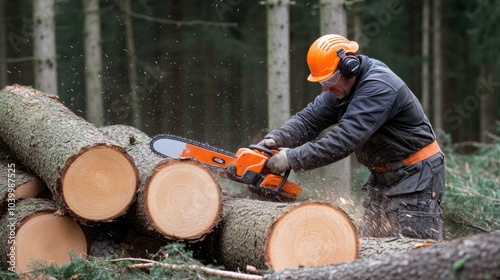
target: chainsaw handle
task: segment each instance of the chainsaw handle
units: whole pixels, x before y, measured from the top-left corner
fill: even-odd
[[[287,181],[290,174],[290,170],[291,172],[290,168],[289,170],[285,171],[283,178],[280,183],[275,189],[275,191],[279,192],[280,190]]]
[[[258,151],[263,152],[271,157],[274,155],[274,152],[270,149],[262,145],[254,144],[250,145],[249,144],[249,149],[253,149]]]

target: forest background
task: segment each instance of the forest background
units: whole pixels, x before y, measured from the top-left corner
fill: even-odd
[[[174,134],[232,151],[259,141],[269,130],[279,125],[314,99],[322,87],[305,79],[309,73],[305,58],[309,47],[319,36],[331,32],[339,33],[360,43],[360,53],[383,61],[406,82],[422,103],[439,136],[440,142],[447,155],[447,188],[444,204],[448,227],[445,236],[449,239],[472,232],[500,229],[500,146],[495,123],[500,118],[498,94],[499,90],[500,6],[493,0],[408,0],[292,1],[192,0],[188,1],[172,0],[117,1],[105,0],[0,0],[0,87],[15,83],[30,85],[47,93],[58,94],[62,102],[77,114],[99,126],[119,123],[132,125],[152,136],[161,133]],[[303,199],[325,199],[339,205],[359,221],[362,214],[360,189],[368,173],[350,156],[344,163],[298,174],[293,178],[304,187]],[[278,48],[285,49],[285,56],[276,58]]]

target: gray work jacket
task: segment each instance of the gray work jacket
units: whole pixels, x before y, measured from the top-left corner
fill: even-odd
[[[294,171],[307,170],[327,165],[342,159],[354,152],[359,162],[368,167],[377,167],[384,163],[400,161],[433,141],[436,137],[431,125],[418,100],[405,83],[382,62],[363,55],[357,55],[361,64],[361,70],[348,96],[342,99],[338,99],[329,91],[323,92],[302,110],[285,123],[282,127],[272,131],[265,137],[274,139],[279,147],[289,147],[287,154],[290,164]],[[322,137],[317,139],[320,133],[332,125],[336,125]]]

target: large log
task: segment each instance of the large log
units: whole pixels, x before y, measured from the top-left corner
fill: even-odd
[[[259,269],[266,269],[270,268],[276,271],[281,271],[287,268],[295,268],[301,266],[317,266],[355,260],[359,250],[359,242],[356,228],[346,213],[340,209],[325,202],[312,201],[292,204],[227,197],[223,198],[223,208],[224,218],[211,246],[217,263],[224,265],[227,269],[244,270],[248,264]]]
[[[378,257],[382,255],[398,253],[407,252],[425,247],[431,246],[437,243],[439,241],[422,239],[417,239],[401,237],[387,237],[383,238],[365,237],[360,238],[361,247],[360,251],[358,255],[358,259],[366,259],[371,258]]]
[[[388,254],[377,258],[366,259],[335,265],[312,268],[293,269],[273,274],[265,275],[264,279],[272,280],[311,279],[375,279],[396,280],[403,279],[414,280],[427,279],[500,279],[500,231],[491,233],[476,235],[457,241],[439,243],[429,247],[405,253]]]
[[[4,214],[9,204],[15,204],[16,201],[24,198],[35,198],[46,189],[46,185],[36,176],[27,171],[23,171],[22,167],[12,162],[7,162],[0,160],[0,215]]]
[[[67,216],[60,216],[58,209],[55,203],[49,200],[33,198],[29,198],[19,202],[4,215],[0,221],[0,265],[2,269],[18,273],[23,273],[31,271],[31,266],[35,260],[43,264],[62,264],[70,260],[70,251],[83,256],[87,253],[87,241],[84,233],[79,224]]]
[[[137,200],[128,217],[132,217],[135,225],[144,232],[148,232],[167,239],[196,241],[201,239],[215,227],[220,222],[222,213],[222,200],[221,189],[217,181],[210,171],[202,164],[197,161],[189,159],[166,159],[158,156],[152,152],[149,145],[151,138],[140,130],[129,126],[119,125],[101,127],[100,130],[126,148],[127,152],[135,161],[139,171],[139,184]]]
[[[103,135],[96,127],[77,116],[57,100],[57,96],[45,94],[28,87],[16,85],[4,88],[0,93],[0,130],[2,138],[25,166],[37,174],[47,185],[53,194],[56,201],[67,208],[70,214],[82,222],[91,221],[109,221],[124,214],[134,199],[137,186],[137,171],[131,158],[126,154],[125,150]]]

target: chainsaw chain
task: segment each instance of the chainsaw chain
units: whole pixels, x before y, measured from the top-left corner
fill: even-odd
[[[152,144],[154,140],[161,139],[167,139],[174,140],[197,146],[199,147],[232,157],[236,157],[234,153],[203,143],[193,140],[182,137],[176,135],[166,134],[159,134],[161,135],[156,135],[151,142]],[[157,152],[151,147],[153,151],[161,156],[161,154]]]

